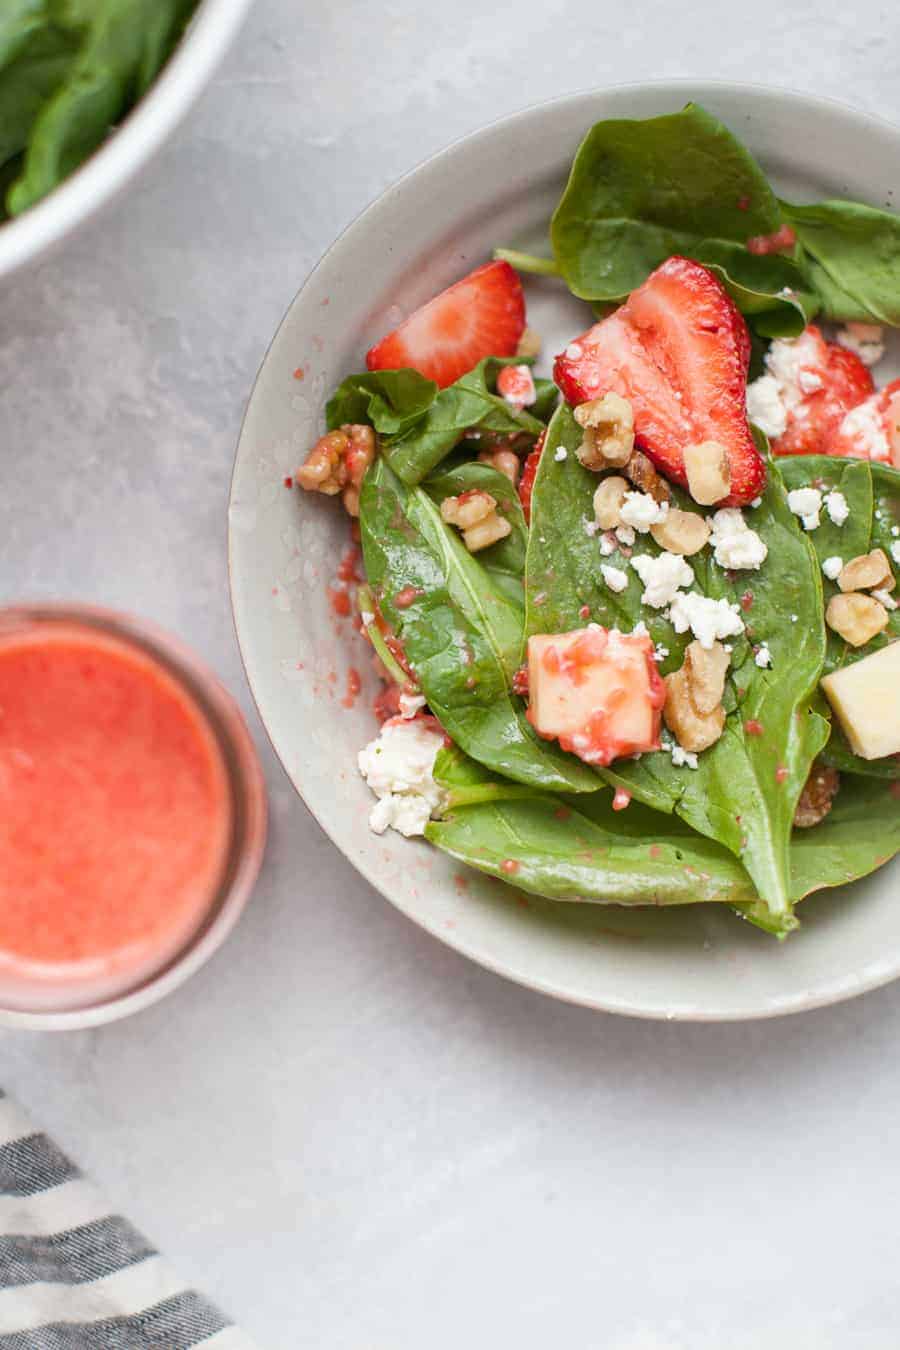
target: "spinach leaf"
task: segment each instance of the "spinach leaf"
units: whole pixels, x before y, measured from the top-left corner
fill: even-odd
[[[523,581],[528,533],[517,491],[509,479],[490,465],[469,460],[451,468],[435,472],[423,481],[422,487],[439,507],[445,498],[474,490],[490,493],[498,503],[498,512],[508,520],[512,528],[509,536],[479,553],[478,561],[491,575],[506,595],[524,609]]]
[[[840,789],[829,814],[821,824],[810,829],[794,831],[791,845],[792,887],[795,901],[812,892],[845,884],[867,875],[886,863],[900,851],[900,804],[892,786],[876,779],[868,779],[847,774],[842,777]]]
[[[812,205],[800,206],[781,202],[782,212],[813,261],[809,273],[821,300],[825,318],[843,321],[861,320],[896,326],[900,325],[900,218],[893,213],[862,204],[839,200],[831,200]]]
[[[70,69],[74,58],[74,47],[70,36],[60,29],[49,27],[37,31],[19,50],[0,75],[0,164],[4,164],[26,147],[30,133],[44,103],[60,85]]]
[[[886,465],[824,456],[793,456],[779,459],[779,471],[790,489],[816,485],[823,491],[838,489],[846,496],[850,516],[842,527],[835,526],[823,510],[820,526],[809,535],[820,564],[828,557],[839,556],[846,562],[879,546],[889,557],[898,537],[891,532],[900,528],[900,472]],[[831,736],[822,757],[839,769],[868,777],[900,779],[900,760],[893,757],[873,761],[862,759],[853,752],[840,725],[834,719]],[[856,661],[900,637],[900,613],[900,609],[890,612],[888,628],[862,648],[853,648],[831,629],[827,629],[827,648],[824,674],[842,666]],[[838,584],[823,577],[825,605],[839,590]]]
[[[327,405],[327,422],[330,430],[346,422],[366,422],[372,425],[382,438],[382,452],[396,474],[410,487],[421,481],[445,456],[466,438],[477,440],[484,432],[503,437],[537,437],[544,428],[539,413],[547,417],[558,395],[552,381],[535,381],[539,398],[537,412],[517,411],[495,393],[496,377],[503,366],[522,362],[515,358],[486,358],[452,385],[442,389],[413,370],[373,372],[350,376],[338,388]]]
[[[776,232],[782,222],[781,208],[758,164],[725,126],[699,106],[689,103],[681,112],[643,120],[614,119],[598,122],[587,134],[577,151],[565,192],[552,218],[551,236],[556,262],[572,293],[589,301],[620,302],[671,254],[684,254],[714,268],[740,308],[749,315],[765,315],[766,334],[798,335],[815,312],[817,303],[797,262],[788,256],[750,254],[745,247],[748,237]]]
[[[452,738],[472,757],[512,779],[548,789],[581,792],[597,790],[598,779],[584,766],[538,738],[525,717],[520,700],[512,691],[512,678],[521,658],[522,613],[465,547],[457,533],[445,525],[433,500],[422,487],[407,488],[380,457],[366,475],[361,496],[360,522],[366,572],[385,618],[401,640],[431,709]]]
[[[44,0],[5,0],[0,12],[0,71],[16,58],[34,35],[41,31],[47,22]]]
[[[698,832],[720,842],[740,858],[764,900],[759,914],[773,917],[781,932],[791,927],[788,849],[793,813],[813,760],[828,736],[828,722],[809,708],[822,666],[825,649],[821,579],[813,550],[788,508],[785,490],[776,472],[771,472],[768,488],[750,523],[768,545],[770,557],[759,572],[726,574],[705,551],[689,560],[695,574],[695,589],[715,598],[744,601],[747,636],[735,642],[725,704],[728,715],[723,737],[700,757],[698,770],[674,766],[666,751],[645,754],[638,760],[618,761],[601,775],[656,810],[675,811]],[[580,465],[575,454],[582,432],[567,408],[552,419],[547,446],[566,448],[564,461],[545,453],[535,481],[526,569],[526,635],[569,631],[583,625],[585,605],[592,620],[629,631],[643,619],[653,640],[669,650],[662,672],[679,667],[689,635],[677,636],[663,612],[641,606],[642,585],[623,554],[615,553],[606,561],[629,572],[628,588],[618,595],[607,589],[599,573],[599,546],[585,530],[592,518],[592,494],[599,480]],[[748,640],[767,643],[774,659],[771,671],[756,667]],[[634,552],[656,554],[660,551],[650,536],[637,536]],[[689,501],[676,490],[673,500],[683,509],[692,509]],[[751,734],[760,723],[763,735]]]

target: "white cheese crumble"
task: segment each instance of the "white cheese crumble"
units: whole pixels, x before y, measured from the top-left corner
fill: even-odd
[[[879,588],[871,591],[872,597],[881,603],[887,610],[892,611],[898,608],[897,602],[893,597],[889,591]]]
[[[604,581],[610,590],[616,593],[620,593],[626,589],[628,585],[628,574],[623,570],[611,565],[601,564],[600,570]]]
[[[750,506],[753,509],[757,509],[761,506],[763,498],[760,496],[751,501]]]
[[[579,344],[573,342],[568,345],[565,350],[565,356],[570,360],[578,360],[582,355],[582,349]]]
[[[589,520],[584,517],[582,522],[585,534],[590,538],[595,536],[599,531],[601,527],[596,520]]]
[[[800,518],[805,530],[810,531],[818,528],[820,521],[820,513],[822,506],[822,493],[816,488],[801,488],[790,491],[787,498],[790,511]]]
[[[760,428],[768,438],[774,439],[782,435],[786,429],[787,421],[787,410],[781,396],[778,382],[772,374],[764,374],[747,386],[747,412],[750,421]]]
[[[836,340],[839,344],[857,355],[864,365],[870,367],[878,363],[884,355],[883,328],[879,325],[853,322],[838,330]]]
[[[635,556],[631,560],[631,566],[638,574],[645,588],[641,598],[643,603],[659,610],[671,602],[681,587],[692,585],[694,578],[693,569],[687,564],[682,556],[665,551],[656,556],[646,555]]]
[[[687,751],[679,743],[673,743],[670,748],[671,760],[674,767],[687,767],[694,770],[698,769],[698,757],[696,753]]]
[[[554,460],[557,462],[564,462],[568,456],[567,448],[561,445],[556,448],[554,455]]]
[[[654,647],[654,658],[657,663],[664,661],[670,655],[669,648],[660,643]]]
[[[422,834],[431,815],[442,804],[444,795],[432,776],[435,758],[443,743],[443,735],[422,719],[408,720],[397,718],[385,723],[378,737],[358,753],[358,766],[369,787],[379,799],[370,815],[370,828],[380,835],[390,826],[406,836]]]
[[[830,580],[836,580],[843,568],[843,559],[837,555],[832,555],[824,560],[822,564],[822,573]]]
[[[890,549],[891,556],[894,562],[900,564],[900,539],[891,544]]]
[[[756,651],[754,655],[755,665],[761,669],[771,668],[772,660],[771,652],[767,644],[763,642]]]
[[[616,537],[620,543],[628,547],[632,546],[635,541],[635,532],[633,528],[625,523],[616,527],[615,532]]]
[[[837,526],[842,526],[849,517],[850,511],[845,495],[838,490],[831,490],[824,498],[824,504],[830,519]]]
[[[677,634],[690,630],[704,649],[711,649],[714,641],[743,634],[744,628],[739,606],[724,599],[715,599],[692,592],[688,593],[679,592],[672,600],[670,614],[672,624]]]
[[[664,521],[668,513],[669,507],[667,502],[659,503],[650,494],[638,491],[627,491],[619,511],[620,520],[626,525],[641,533],[647,533],[652,525]]]
[[[854,452],[859,456],[876,460],[890,461],[890,445],[883,421],[882,415],[877,406],[877,400],[870,398],[853,408],[845,414],[839,425],[838,434],[841,439],[854,441]]]
[[[420,694],[409,694],[404,691],[400,693],[399,702],[399,711],[402,718],[408,720],[414,718],[418,712],[422,710],[426,705],[426,700],[424,696]]]
[[[806,370],[800,370],[798,377],[798,382],[801,389],[804,393],[810,393],[815,392],[823,387],[823,381],[820,375],[812,371]]]
[[[735,508],[724,508],[716,511],[711,520],[712,532],[710,541],[714,549],[715,560],[721,567],[731,569],[758,569],[767,556],[767,546],[758,534],[749,528],[741,511]]]
[[[616,540],[611,534],[605,533],[600,541],[600,552],[602,556],[607,557],[611,556],[616,550]]]

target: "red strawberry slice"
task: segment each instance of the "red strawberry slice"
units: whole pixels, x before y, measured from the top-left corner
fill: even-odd
[[[856,354],[835,343],[826,342],[817,326],[811,324],[796,340],[773,344],[766,362],[779,380],[787,413],[786,430],[772,442],[773,453],[779,455],[842,453],[825,448],[848,413],[873,393],[873,381],[869,371]],[[788,357],[783,361],[776,354],[779,349]]]
[[[670,479],[686,487],[683,453],[685,446],[714,439],[727,449],[731,470],[731,492],[724,505],[745,506],[763,491],[767,471],[753,439],[746,414],[745,395],[750,346],[746,324],[720,283],[703,265],[675,255],[658,267],[621,307],[567,347],[555,361],[554,376],[568,402],[575,405],[613,391],[629,399],[633,407],[636,443]]]
[[[823,447],[824,453],[835,456],[864,458],[893,465],[900,469],[900,380],[894,380],[883,389],[873,394],[847,412],[827,437]]]
[[[432,299],[371,348],[366,357],[369,370],[412,368],[444,387],[448,387],[486,356],[509,356],[514,354],[525,327],[525,303],[519,276],[507,262],[495,261],[479,268]]]
[[[531,501],[534,484],[546,440],[546,429],[540,435],[533,449],[526,459],[522,475],[518,487],[518,493],[526,523],[530,525],[531,509]]]

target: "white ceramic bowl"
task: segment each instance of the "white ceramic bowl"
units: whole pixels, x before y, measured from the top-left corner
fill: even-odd
[[[575,149],[586,128],[600,117],[657,115],[696,99],[720,117],[753,149],[784,195],[799,199],[842,194],[883,205],[900,174],[900,132],[844,106],[770,89],[681,83],[616,89],[563,99],[502,120],[434,157],[383,195],[340,238],[303,286],[272,343],[249,404],[237,454],[230,511],[230,567],[237,630],[253,692],[275,749],[300,794],[339,848],[386,898],[433,934],[484,965],[543,992],[602,1009],[651,1017],[715,1020],[772,1016],[837,1001],[878,985],[900,974],[900,878],[892,865],[857,885],[804,903],[802,930],[782,945],[714,906],[648,912],[535,900],[459,866],[423,843],[369,833],[365,822],[372,798],[355,770],[356,753],[376,732],[369,706],[374,678],[352,710],[340,706],[348,666],[369,667],[361,640],[332,612],[326,591],[347,542],[347,521],[333,502],[288,492],[282,484],[321,429],[325,399],[341,377],[363,366],[364,350],[406,312],[486,258],[501,243],[539,251]],[[528,282],[529,322],[543,334],[548,354],[591,322],[587,307],[564,297],[558,282]],[[291,376],[302,365],[302,383]]]
[[[84,164],[43,201],[17,219],[0,224],[0,279],[31,261],[62,240],[114,196],[133,178],[165,141],[211,77],[253,0],[203,0],[194,16],[186,35],[152,87],[114,135]]]

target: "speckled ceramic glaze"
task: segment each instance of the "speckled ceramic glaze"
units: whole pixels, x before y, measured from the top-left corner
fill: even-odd
[[[422,842],[370,834],[366,819],[373,800],[356,771],[356,753],[377,731],[369,705],[377,687],[366,648],[348,620],[335,616],[327,591],[348,541],[346,518],[335,502],[286,491],[283,483],[322,428],[326,395],[350,371],[362,368],[365,349],[410,310],[481,261],[500,243],[545,252],[547,223],[582,133],[597,118],[660,115],[696,98],[728,124],[754,151],[782,194],[798,199],[845,195],[887,205],[900,170],[900,132],[840,105],[766,89],[680,83],[623,88],[556,101],[499,122],[433,158],[375,202],[334,245],[295,299],[266,357],[250,401],[238,449],[230,508],[230,567],[236,625],[250,683],[273,744],[299,793],[338,847],[386,898],[434,935],[495,971],[552,995],[611,1011],[651,1017],[718,1020],[777,1015],[848,998],[900,974],[900,879],[893,865],[861,883],[804,903],[802,930],[781,945],[717,907],[648,911],[542,902],[459,866]],[[553,281],[527,282],[529,323],[544,335],[543,373],[558,346],[588,325],[591,313]],[[351,708],[341,706],[349,667],[363,672],[363,692]]]

